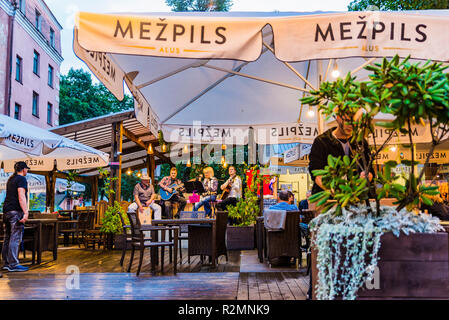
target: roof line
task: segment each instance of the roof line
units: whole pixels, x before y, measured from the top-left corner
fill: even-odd
[[[129,119],[136,118],[135,116],[134,109],[129,109],[121,112],[113,113],[79,121],[63,125],[50,129],[51,132],[62,135],[79,131],[94,128],[101,125],[106,125],[111,124],[115,122],[123,121]]]

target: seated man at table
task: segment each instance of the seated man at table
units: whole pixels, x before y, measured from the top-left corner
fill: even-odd
[[[297,206],[293,204],[289,204],[289,191],[287,191],[283,190],[279,192],[278,197],[278,203],[269,207],[270,210],[277,210],[294,211],[298,211],[298,210]]]
[[[145,207],[149,207],[153,210],[154,214],[154,219],[161,219],[161,207],[155,202],[156,196],[153,185],[151,183],[151,178],[147,174],[143,174],[141,178],[141,182],[137,184],[134,188],[133,194],[134,198],[134,202],[128,207],[128,211],[134,211],[139,210],[139,213],[143,213]]]

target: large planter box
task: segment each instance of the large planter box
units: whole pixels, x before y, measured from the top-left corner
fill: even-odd
[[[406,235],[402,234],[398,239],[391,233],[384,234],[381,238],[381,246],[379,253],[378,269],[375,275],[376,280],[363,286],[358,293],[358,299],[449,299],[449,256],[448,233],[425,234],[421,233]],[[313,298],[316,299],[315,288],[317,281],[316,250],[312,250],[312,270]]]
[[[254,249],[255,245],[254,239],[255,237],[255,230],[254,226],[247,226],[241,227],[231,226],[227,226],[226,233],[226,245],[228,250],[250,250]]]

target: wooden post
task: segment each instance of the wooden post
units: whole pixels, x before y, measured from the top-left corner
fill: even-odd
[[[92,200],[92,206],[95,206],[97,202],[98,198],[98,176],[94,176],[96,177],[93,177],[91,185],[92,187],[92,194],[91,192]]]
[[[112,133],[111,156],[112,162],[114,163],[111,167],[111,178],[117,177],[118,178],[113,184],[113,188],[115,192],[113,195],[110,195],[109,203],[112,204],[116,201],[121,201],[121,179],[122,151],[123,129],[123,122],[118,122],[112,124]]]
[[[51,212],[53,212],[55,208],[55,185],[56,179],[54,170],[45,175],[46,185],[46,207],[50,207]]]
[[[155,187],[155,159],[154,155],[147,155],[146,162],[147,173],[151,178],[153,186]]]

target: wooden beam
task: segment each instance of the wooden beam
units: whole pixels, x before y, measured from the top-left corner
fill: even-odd
[[[124,128],[123,131],[124,136],[125,136],[130,140],[134,142],[146,150],[148,149],[149,143],[146,143],[139,138],[130,131],[128,129]],[[154,154],[155,155],[159,158],[166,161],[166,163],[172,163],[172,161],[167,157],[161,153],[157,151],[153,148]]]
[[[107,125],[124,121],[130,119],[135,118],[134,109],[129,111],[123,112],[110,115],[103,116],[96,118],[88,120],[81,121],[58,127],[50,130],[51,131],[58,134],[63,135],[89,129],[95,128],[100,126]]]
[[[95,206],[98,200],[98,176],[94,176],[92,186],[92,205]]]
[[[54,171],[47,172],[47,175],[45,175],[46,185],[46,208],[48,208],[49,207],[51,212],[54,212],[55,204],[55,181],[56,183],[55,171]]]
[[[123,122],[117,122],[112,124],[112,133],[111,156],[112,162],[117,163],[112,169],[111,167],[110,174],[111,178],[118,178],[113,184],[113,188],[115,193],[110,196],[109,201],[111,205],[116,201],[120,201],[121,197],[121,181],[122,151],[123,129]]]

